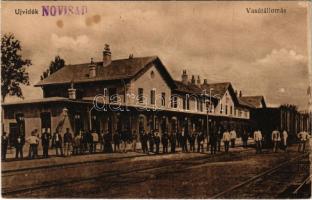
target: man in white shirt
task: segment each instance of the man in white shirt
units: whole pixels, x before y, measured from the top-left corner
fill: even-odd
[[[37,147],[39,143],[39,139],[36,135],[37,131],[37,129],[36,129],[31,132],[31,136],[26,139],[26,141],[30,144],[29,151],[29,159],[34,159],[36,157],[37,153]]]
[[[223,138],[222,139],[224,143],[225,152],[228,153],[229,149],[229,145],[230,139],[231,138],[230,135],[229,131],[227,128],[226,130],[223,134]]]
[[[232,148],[236,147],[235,146],[235,142],[237,135],[235,130],[234,128],[231,132],[230,130],[231,145]]]
[[[92,153],[96,153],[97,147],[97,145],[99,141],[98,132],[97,134],[96,130],[93,130],[91,134],[92,136],[92,144],[93,142],[92,147]]]
[[[287,142],[288,134],[286,130],[285,129],[282,133],[281,140],[282,138],[282,143],[284,151],[287,152]]]
[[[305,130],[306,131],[302,131],[297,134],[297,136],[299,140],[298,152],[302,152],[303,154],[305,151],[306,142],[309,138],[309,135],[307,131]]]
[[[256,153],[261,153],[262,151],[262,134],[260,130],[258,129],[257,128],[254,132],[254,139],[256,146]]]
[[[272,138],[273,148],[273,152],[277,152],[278,145],[281,139],[280,134],[280,133],[277,128],[274,130],[273,129],[271,140]]]

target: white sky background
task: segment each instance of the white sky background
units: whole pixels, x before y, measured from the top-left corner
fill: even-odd
[[[31,83],[35,84],[40,80],[40,76],[57,54],[66,60],[66,64],[87,63],[92,56],[96,61],[102,59],[102,52],[105,43],[110,44],[113,59],[126,58],[131,52],[136,57],[158,55],[175,79],[180,79],[182,70],[186,69],[189,75],[200,75],[202,80],[207,77],[208,82],[231,82],[237,90],[242,90],[243,95],[264,95],[269,105],[277,105],[285,103],[296,104],[302,109],[306,109],[308,100],[306,93],[309,82],[308,66],[307,23],[307,2],[121,2],[36,2],[32,3],[14,2],[2,2],[2,33],[13,32],[21,42],[24,57],[32,60],[33,65],[28,69]],[[40,15],[29,15],[19,16],[14,14],[14,9],[38,8],[41,14],[42,5],[86,5],[88,9],[88,14],[84,16],[72,16],[44,17]],[[287,10],[286,14],[248,14],[245,8],[268,8],[283,8]],[[22,88],[26,99],[38,98],[42,97],[41,89],[30,86]],[[13,101],[17,98],[7,98],[6,101]]]

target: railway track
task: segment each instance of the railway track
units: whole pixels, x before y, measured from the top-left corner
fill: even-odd
[[[117,176],[121,176],[130,174],[134,173],[138,173],[147,172],[152,170],[156,170],[170,168],[176,166],[179,161],[181,163],[179,164],[188,165],[197,164],[199,165],[207,162],[211,160],[211,157],[201,156],[203,157],[198,157],[185,160],[174,160],[171,162],[167,164],[163,164],[160,166],[153,166],[145,167],[138,169],[127,170],[121,171],[108,172],[84,178],[76,178],[68,180],[60,180],[56,182],[52,182],[34,185],[26,187],[16,188],[2,188],[2,195],[4,196],[17,195],[17,194],[30,192],[37,190],[45,189],[56,186],[62,186],[75,183],[90,181]],[[63,166],[59,166],[57,167],[61,167]]]
[[[301,184],[298,185],[298,187],[296,187],[292,193],[292,197],[295,198],[307,198],[311,197],[311,181],[312,175],[308,175]]]
[[[20,172],[30,171],[34,171],[44,169],[44,170],[48,169],[59,168],[63,168],[76,166],[81,165],[87,165],[95,163],[104,163],[117,162],[121,160],[124,160],[134,158],[150,156],[151,155],[144,154],[143,155],[131,156],[122,157],[116,158],[100,159],[87,161],[80,161],[72,163],[66,163],[50,165],[43,165],[35,167],[28,167],[16,169],[2,170],[2,176],[9,176],[12,174]],[[84,155],[79,155],[82,156]]]
[[[133,174],[134,173],[146,173],[158,170],[165,171],[170,171],[174,172],[182,169],[186,169],[190,167],[197,166],[205,165],[209,162],[213,162],[218,161],[215,159],[222,159],[225,157],[237,160],[244,157],[244,154],[234,155],[228,156],[230,155],[223,154],[223,155],[212,157],[203,156],[194,158],[186,159],[182,159],[171,160],[167,163],[161,163],[155,166],[145,166],[141,168],[137,169],[130,169],[109,171],[103,172],[94,176],[85,177],[85,178],[78,177],[71,179],[60,180],[43,183],[38,184],[30,186],[24,186],[16,188],[2,188],[2,196],[7,197],[22,196],[31,192],[42,191],[48,190],[53,187],[59,187],[66,186],[71,184],[90,183],[90,182],[102,179],[111,179],[115,177],[121,177]],[[213,198],[219,198],[224,196],[230,192],[235,190],[246,185],[256,179],[268,174],[271,174],[289,163],[293,162],[305,156],[306,155],[301,155],[288,161],[282,163],[277,166],[262,173],[248,180],[212,197]],[[64,166],[67,167],[73,167],[71,166]],[[140,180],[141,183],[144,179]],[[93,163],[89,163],[90,166]],[[57,166],[60,167],[65,167],[63,166]],[[39,170],[44,170],[42,169],[36,169]]]
[[[310,170],[305,171],[308,175],[304,174],[300,175],[301,177],[301,182],[295,182],[295,188],[293,184],[289,185],[291,183],[286,182],[287,178],[293,173],[294,168],[298,167],[297,164],[301,161],[307,159],[308,153],[303,154],[280,164],[259,174],[254,176],[249,179],[238,184],[211,197],[212,198],[261,198],[263,194],[265,198],[274,198],[274,191],[266,190],[268,187],[272,189],[277,188],[281,188],[282,186],[277,184],[288,184],[287,190],[278,196],[278,198],[287,198],[294,197],[307,183],[311,183],[310,181],[311,179]],[[307,162],[304,169],[308,169],[310,166],[310,162]],[[302,182],[302,177],[307,177],[303,180]],[[257,188],[256,192],[253,188]],[[301,173],[298,172],[297,175]]]

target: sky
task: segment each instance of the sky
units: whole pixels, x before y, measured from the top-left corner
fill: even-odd
[[[277,106],[281,104],[295,104],[302,110],[306,109],[308,104],[307,90],[309,83],[309,69],[311,62],[308,33],[308,2],[289,1],[283,2],[249,2],[245,1],[225,2],[184,2],[81,2],[2,2],[2,16],[1,33],[14,33],[17,39],[21,40],[23,57],[32,60],[33,65],[28,68],[31,85],[23,88],[25,99],[37,99],[42,97],[41,89],[31,86],[40,80],[40,76],[57,54],[65,59],[66,64],[87,63],[92,56],[97,62],[101,60],[105,42],[110,45],[112,53],[112,59],[127,58],[131,53],[136,57],[157,55],[175,79],[181,79],[182,70],[186,69],[189,76],[194,75],[200,75],[201,79],[207,78],[209,83],[222,82],[231,82],[236,90],[241,90],[243,95],[264,95],[268,106]],[[88,11],[87,15],[61,16],[41,16],[41,7],[43,6],[58,6],[64,5],[87,6]],[[287,13],[274,13],[268,14],[248,13],[246,8],[285,8]],[[14,10],[27,8],[38,8],[40,15],[16,15]],[[8,97],[5,101],[17,101],[15,97]]]

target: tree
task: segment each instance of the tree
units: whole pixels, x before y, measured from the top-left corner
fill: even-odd
[[[22,49],[21,46],[20,41],[16,39],[14,35],[10,33],[11,34],[4,34],[1,40],[1,93],[3,103],[7,95],[20,97],[24,99],[22,91],[19,84],[29,85],[29,77],[26,71],[26,67],[32,65],[31,60],[27,59],[23,59],[21,53]]]
[[[65,62],[64,59],[60,58],[60,56],[56,56],[54,60],[55,61],[51,61],[49,68],[45,71],[43,73],[41,77],[40,76],[41,80],[42,80],[46,78],[50,75],[57,71],[65,66]]]

